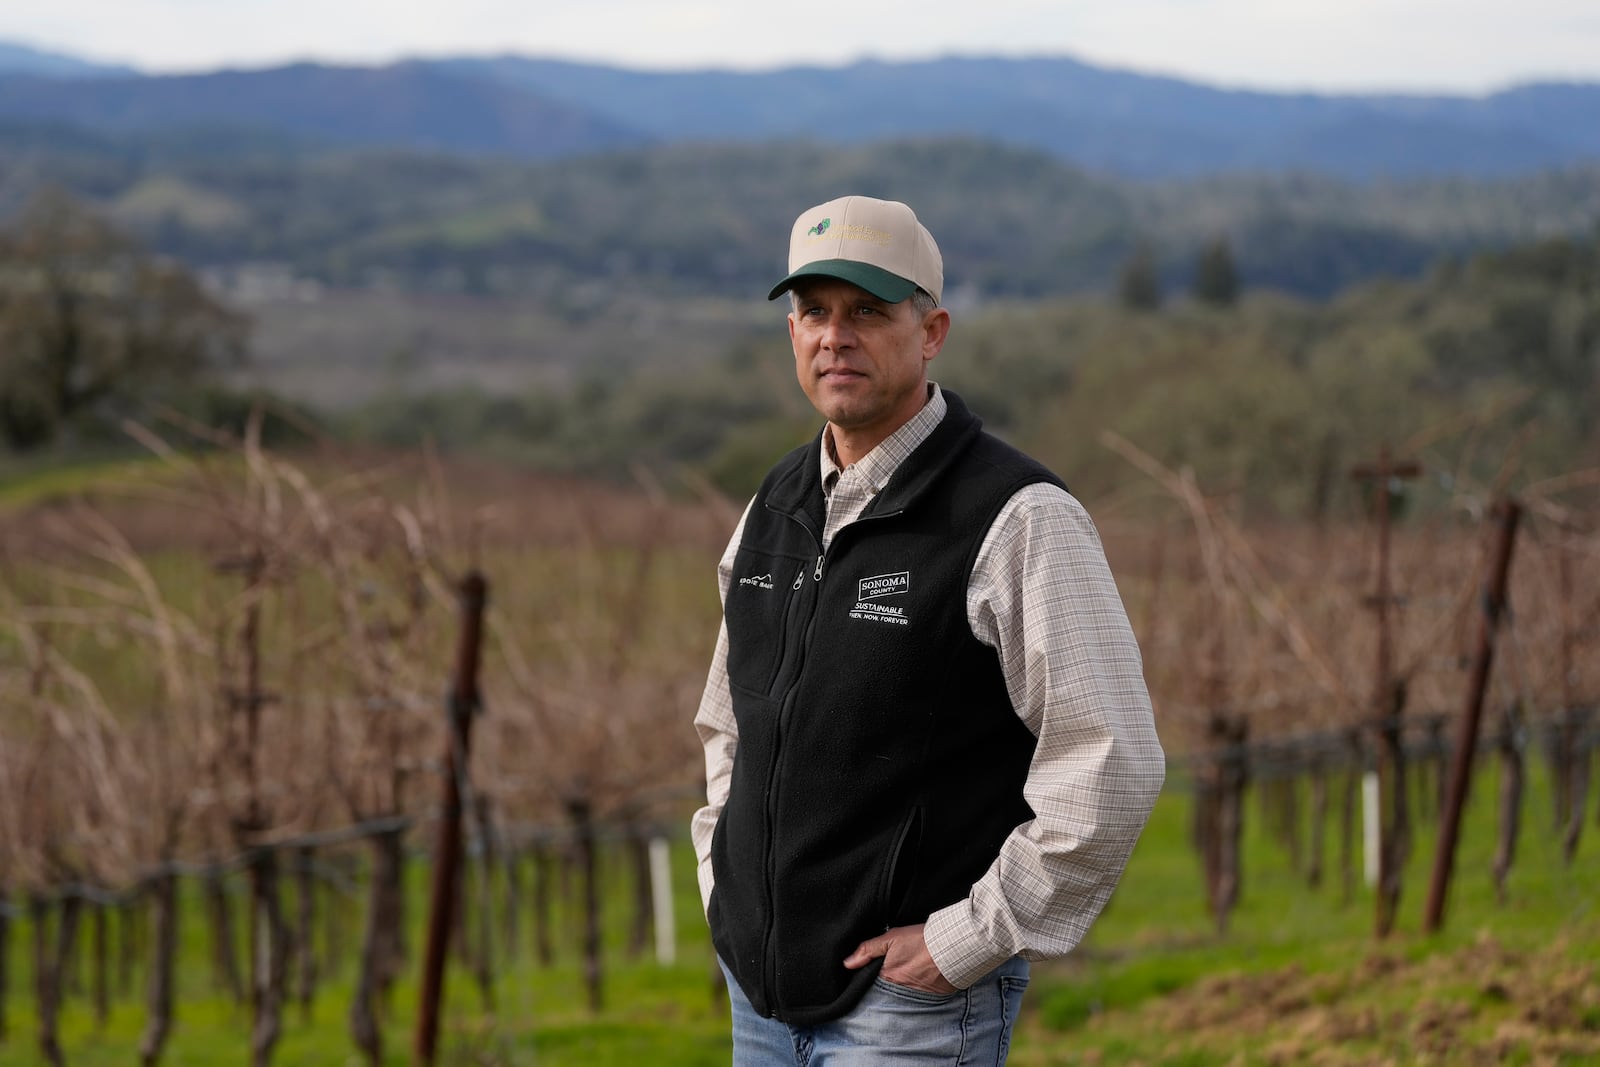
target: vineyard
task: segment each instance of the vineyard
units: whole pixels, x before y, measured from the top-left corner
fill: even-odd
[[[684,829],[701,787],[701,756],[690,725],[718,621],[713,567],[741,503],[640,483],[625,492],[431,456],[364,456],[330,446],[282,455],[261,446],[258,422],[239,440],[195,425],[133,428],[155,457],[79,490],[10,505],[0,516],[0,1062],[73,1063],[84,1033],[136,1012],[141,1022],[109,1062],[211,1062],[173,1044],[198,989],[239,1005],[228,1061],[404,1063],[441,993],[416,979],[435,949],[449,948],[445,1049],[453,1062],[520,1062],[462,1014],[473,999],[489,1018],[529,1009],[541,967],[597,1019],[636,1003],[669,1012],[690,1044],[717,1030],[717,998]],[[1600,822],[1590,776],[1600,738],[1600,521],[1593,474],[1471,491],[1417,457],[1382,454],[1348,478],[1340,509],[1317,521],[1249,520],[1230,502],[1115,437],[1105,443],[1128,462],[1127,489],[1091,505],[1140,640],[1175,797],[1187,814],[1189,898],[1219,939],[1236,930],[1255,837],[1271,840],[1306,891],[1374,901],[1373,939],[1403,927],[1398,902],[1433,895],[1415,873],[1445,839],[1472,767],[1480,817],[1463,834],[1493,833],[1495,888],[1508,898],[1531,837],[1552,838],[1566,867],[1582,861],[1586,825]],[[697,992],[680,1017],[623,964],[653,951]],[[295,1040],[336,989],[344,1044],[312,1054]],[[1451,859],[1440,851],[1437,925],[1449,926]],[[484,590],[481,638],[464,668],[462,635]],[[459,814],[462,863],[437,861]],[[521,999],[499,1004],[515,972]],[[698,1063],[726,1060],[714,1042]]]

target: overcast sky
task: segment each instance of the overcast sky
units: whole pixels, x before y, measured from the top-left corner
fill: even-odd
[[[785,7],[756,0],[259,0],[0,0],[0,39],[156,72],[270,65],[300,59],[368,64],[405,57],[515,52],[662,69],[714,67],[754,69],[796,64],[833,66],[863,58],[926,58],[947,54],[1070,55],[1087,61],[1231,86],[1295,89],[1483,92],[1530,80],[1569,79],[1600,81],[1600,0],[923,0],[819,0]]]

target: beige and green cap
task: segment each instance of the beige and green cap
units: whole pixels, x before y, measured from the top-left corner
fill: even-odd
[[[942,295],[943,275],[942,258],[934,239],[907,204],[861,196],[845,196],[807,210],[795,222],[791,236],[788,264],[790,273],[771,290],[768,299],[775,299],[804,278],[821,276],[845,280],[892,304],[909,298],[920,287],[938,302]]]

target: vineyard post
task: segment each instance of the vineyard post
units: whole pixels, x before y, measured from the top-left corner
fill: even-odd
[[[1390,584],[1391,487],[1399,479],[1417,477],[1421,472],[1420,465],[1412,461],[1395,462],[1385,444],[1376,463],[1358,466],[1351,472],[1355,479],[1374,483],[1375,516],[1378,530],[1377,591],[1368,601],[1376,612],[1376,672],[1373,707],[1377,762],[1378,810],[1376,822],[1378,860],[1375,933],[1382,939],[1392,930],[1399,894],[1405,829],[1402,817],[1404,798],[1400,774],[1399,719],[1401,708],[1394,677],[1389,609],[1395,601]]]
[[[1320,887],[1323,879],[1328,793],[1327,751],[1320,739],[1309,755],[1310,789],[1310,828],[1309,855],[1306,873],[1308,885],[1314,889]]]
[[[251,852],[247,861],[252,905],[252,943],[254,955],[255,1023],[252,1030],[252,1067],[267,1067],[282,1033],[282,1011],[285,992],[287,938],[280,895],[280,869],[277,851],[269,847],[260,847]]]
[[[1434,933],[1440,928],[1456,848],[1462,811],[1468,790],[1484,695],[1493,658],[1496,629],[1504,607],[1509,569],[1520,507],[1514,500],[1502,500],[1496,504],[1492,514],[1497,521],[1497,534],[1489,571],[1485,579],[1477,644],[1459,738],[1455,753],[1445,811],[1442,816],[1424,920],[1424,933]]]
[[[1241,842],[1244,807],[1244,792],[1249,776],[1248,719],[1241,715],[1231,716],[1215,710],[1208,719],[1208,736],[1214,746],[1197,787],[1197,837],[1205,870],[1208,904],[1218,933],[1226,932],[1229,917],[1238,900],[1242,881]]]
[[[53,961],[49,950],[50,902],[42,893],[34,892],[28,898],[30,922],[32,926],[35,996],[39,1049],[46,1062],[56,1067],[61,1067],[64,1061],[58,1038],[57,1023],[60,996],[59,983],[55,974]]]
[[[270,823],[261,780],[261,754],[262,712],[279,699],[262,688],[262,607],[268,574],[266,553],[258,541],[245,556],[219,560],[215,566],[219,573],[239,573],[245,584],[247,601],[238,641],[243,663],[244,685],[224,688],[229,717],[229,752],[239,778],[244,782],[243,810],[234,812],[230,821],[235,842],[247,853],[246,868],[249,885],[250,1004],[252,1009],[251,1062],[256,1067],[269,1063],[281,1034],[281,1014],[285,977],[286,934],[283,926],[276,852],[258,841]]]
[[[649,856],[657,962],[665,967],[676,963],[676,936],[670,862],[670,843],[658,829],[648,842]]]
[[[584,917],[582,935],[584,963],[583,969],[590,1011],[597,1014],[603,1009],[603,974],[601,956],[599,873],[598,846],[593,804],[587,781],[580,777],[563,801],[573,828],[578,860],[583,882],[582,888]]]
[[[448,725],[441,788],[441,811],[433,865],[429,917],[414,1046],[414,1063],[432,1065],[436,1056],[438,1021],[451,916],[454,909],[462,847],[462,807],[461,779],[465,776],[472,717],[479,708],[478,674],[487,584],[480,572],[470,571],[460,583],[461,624],[447,709]]]
[[[213,984],[230,993],[236,1003],[244,1003],[245,997],[236,954],[231,907],[223,881],[223,870],[215,864],[208,866],[201,875],[201,889],[210,923],[211,935]]]
[[[64,1006],[69,992],[77,991],[78,984],[75,980],[76,965],[79,958],[78,948],[80,941],[79,933],[86,901],[79,887],[73,886],[63,894],[60,903],[60,920],[56,949],[56,959],[53,970],[57,987],[57,1008]]]
[[[139,1054],[141,1067],[156,1067],[172,1026],[175,992],[174,975],[178,925],[177,906],[176,874],[169,868],[161,871],[149,883],[146,890],[150,898],[153,929],[153,955],[146,991],[146,1025],[140,1040]]]

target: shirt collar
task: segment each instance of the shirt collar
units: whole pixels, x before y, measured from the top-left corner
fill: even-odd
[[[853,469],[875,492],[882,489],[896,470],[933,431],[944,418],[948,406],[937,383],[929,382],[928,399],[919,412],[854,464]],[[830,492],[843,470],[834,458],[830,427],[823,430],[823,447],[819,449],[821,478],[825,491]]]

